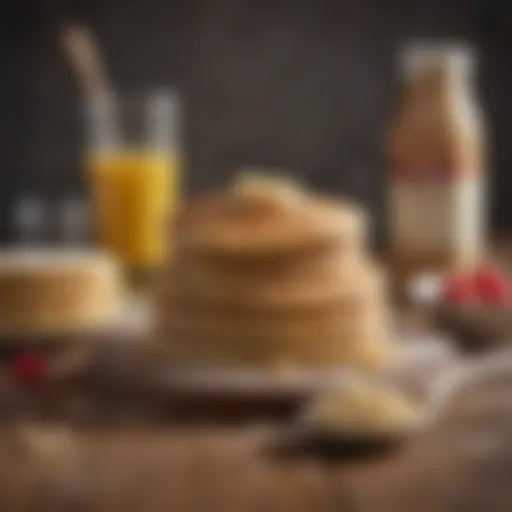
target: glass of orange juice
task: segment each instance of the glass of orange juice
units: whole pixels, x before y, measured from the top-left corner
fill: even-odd
[[[100,245],[117,256],[126,269],[128,278],[135,284],[147,284],[163,262],[168,235],[167,230],[168,220],[176,206],[179,196],[180,160],[177,139],[179,101],[174,93],[156,91],[125,96],[99,96],[90,100],[88,104],[88,122],[89,142],[86,154],[86,168],[92,194],[91,200],[95,231]]]

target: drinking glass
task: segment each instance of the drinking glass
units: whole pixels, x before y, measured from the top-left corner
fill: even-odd
[[[16,246],[17,245],[26,247],[41,246],[48,242],[49,221],[48,216],[48,207],[46,201],[37,195],[31,194],[24,194],[17,198],[14,205],[11,216],[11,225]]]
[[[130,279],[134,284],[145,283],[163,263],[166,244],[169,238],[166,229],[168,218],[174,210],[179,196],[180,155],[177,136],[179,104],[176,94],[168,91],[150,91],[135,94],[95,97],[89,100],[87,106],[88,142],[86,154],[86,168],[92,191],[91,203],[95,234],[100,245],[117,256],[124,266]]]

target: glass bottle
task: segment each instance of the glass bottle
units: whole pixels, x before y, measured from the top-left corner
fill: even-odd
[[[388,143],[388,163],[390,175],[390,238],[392,266],[399,296],[405,290],[407,281],[419,274],[441,274],[469,271],[479,264],[485,254],[485,136],[482,112],[474,91],[473,72],[475,58],[470,46],[456,44],[450,45],[432,43],[407,46],[401,58],[402,70],[402,91],[390,129]]]

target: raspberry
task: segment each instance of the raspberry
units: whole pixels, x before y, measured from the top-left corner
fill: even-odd
[[[37,353],[33,352],[26,352],[15,358],[12,369],[15,380],[21,384],[33,385],[43,381],[47,374],[47,367],[45,359]]]
[[[486,303],[496,305],[506,305],[510,304],[512,299],[510,289],[506,280],[500,272],[492,268],[483,268],[477,272],[473,279],[476,290],[481,299]]]
[[[479,302],[479,295],[476,287],[473,281],[466,277],[456,277],[448,280],[444,287],[443,294],[443,299],[449,303],[457,305],[472,305]]]

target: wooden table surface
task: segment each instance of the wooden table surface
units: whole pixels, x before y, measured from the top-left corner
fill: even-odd
[[[136,348],[124,351],[114,348],[102,352],[100,360],[90,364],[90,349],[85,358],[71,350],[69,356],[58,351],[52,362],[56,378],[27,388],[13,382],[9,360],[0,365],[0,512],[169,512],[261,511],[266,512],[314,511],[381,512],[488,512],[512,510],[512,356],[512,350],[506,349],[498,359],[507,362],[500,375],[460,393],[435,425],[397,450],[384,456],[353,460],[320,457],[310,452],[284,454],[272,449],[275,439],[286,431],[281,418],[265,422],[258,420],[237,424],[222,422],[178,421],[172,397],[144,384],[155,371],[155,355],[141,355]],[[77,379],[76,368],[83,368],[84,359],[88,370]]]
[[[20,389],[5,377],[0,392],[0,416],[4,419],[0,431],[0,511],[52,512],[67,511],[136,512],[185,511],[360,511],[381,512],[512,511],[512,387],[512,367],[511,363],[496,377],[462,393],[455,399],[439,422],[398,450],[385,456],[360,460],[328,459],[306,452],[287,455],[271,449],[284,424],[255,422],[229,426],[221,423],[176,422],[161,396],[139,394],[131,401],[129,392],[120,395],[115,387],[83,391],[68,383],[46,383],[36,388]],[[83,421],[97,416],[116,421]],[[503,361],[512,361],[512,353],[504,351]]]
[[[271,430],[267,427],[228,428],[224,427],[106,428],[73,433],[69,439],[60,438],[56,443],[52,437],[63,433],[27,433],[14,428],[4,429],[1,435],[2,455],[0,462],[0,511],[53,512],[75,510],[120,512],[201,511],[333,511],[338,510],[383,512],[510,511],[512,504],[512,442],[512,410],[503,411],[465,423],[464,427],[454,424],[409,445],[400,452],[380,460],[352,462],[322,460],[306,454],[290,458],[267,453],[264,448]]]

